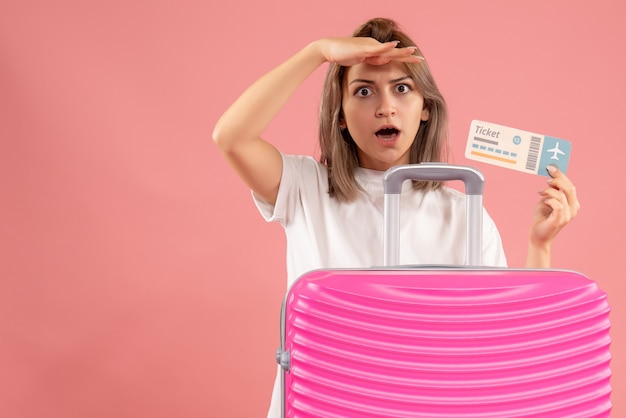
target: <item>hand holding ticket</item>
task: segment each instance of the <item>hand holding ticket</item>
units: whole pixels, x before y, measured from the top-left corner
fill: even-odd
[[[533,133],[478,120],[473,120],[470,127],[465,154],[466,158],[498,166],[528,173],[550,176],[545,168],[549,165],[555,165],[565,174],[570,159],[571,143],[566,140]]]

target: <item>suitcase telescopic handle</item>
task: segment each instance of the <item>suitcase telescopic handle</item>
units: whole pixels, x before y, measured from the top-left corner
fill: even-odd
[[[385,173],[383,181],[384,187],[384,227],[383,236],[384,266],[394,266],[399,264],[400,198],[402,184],[407,180],[443,181],[454,180],[462,180],[465,185],[467,218],[466,237],[466,265],[471,266],[480,266],[482,249],[482,199],[484,187],[484,177],[479,170],[467,166],[451,165],[443,163],[424,163],[396,166],[391,168]]]

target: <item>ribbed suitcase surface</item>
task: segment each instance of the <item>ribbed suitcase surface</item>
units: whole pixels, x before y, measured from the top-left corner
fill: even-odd
[[[284,372],[284,417],[447,417],[582,417],[609,417],[611,407],[610,398],[609,307],[605,295],[593,281],[578,273],[554,270],[456,269],[373,270],[321,270],[308,273],[297,280],[287,293],[283,307],[282,352],[288,351],[290,369]]]

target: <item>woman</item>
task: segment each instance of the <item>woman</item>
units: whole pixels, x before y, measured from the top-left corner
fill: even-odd
[[[394,165],[446,160],[448,120],[446,106],[427,65],[416,45],[395,22],[387,19],[373,19],[360,26],[350,38],[325,38],[313,42],[258,80],[241,95],[219,120],[213,133],[214,140],[230,164],[251,189],[256,203],[266,220],[280,222],[286,230],[288,284],[307,271],[319,268],[356,268],[382,264],[382,215],[383,201],[382,178],[383,172]],[[464,263],[465,221],[465,195],[436,182],[415,182],[404,186],[401,202],[401,264],[460,264]],[[323,88],[319,122],[320,162],[306,156],[287,156],[260,137],[264,129],[305,79],[324,63],[330,63]],[[580,207],[573,184],[564,174],[550,167],[551,177],[538,202],[530,229],[527,267],[549,267],[551,243],[558,233],[576,214]],[[482,261],[484,265],[507,266],[499,234],[492,219],[484,212]],[[276,417],[280,415],[279,387],[277,383],[268,417]]]

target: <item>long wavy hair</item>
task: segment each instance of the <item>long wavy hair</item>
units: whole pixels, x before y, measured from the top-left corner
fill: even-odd
[[[346,67],[331,62],[324,82],[319,112],[319,142],[321,151],[320,162],[328,167],[329,179],[329,194],[343,201],[353,201],[357,196],[359,187],[354,178],[355,171],[359,166],[357,146],[347,129],[342,131],[340,124],[343,117],[342,101]],[[448,153],[448,114],[446,104],[436,84],[426,61],[416,63],[404,63],[407,73],[412,77],[424,99],[424,109],[429,110],[429,120],[422,121],[410,150],[410,163],[433,162],[447,161]],[[376,18],[368,21],[355,30],[352,37],[371,37],[382,43],[396,40],[400,42],[397,47],[417,46],[395,21],[384,18]],[[426,190],[439,188],[443,183],[426,181],[414,181],[414,188]],[[418,47],[414,54],[423,56]],[[418,113],[415,118],[421,118]]]

